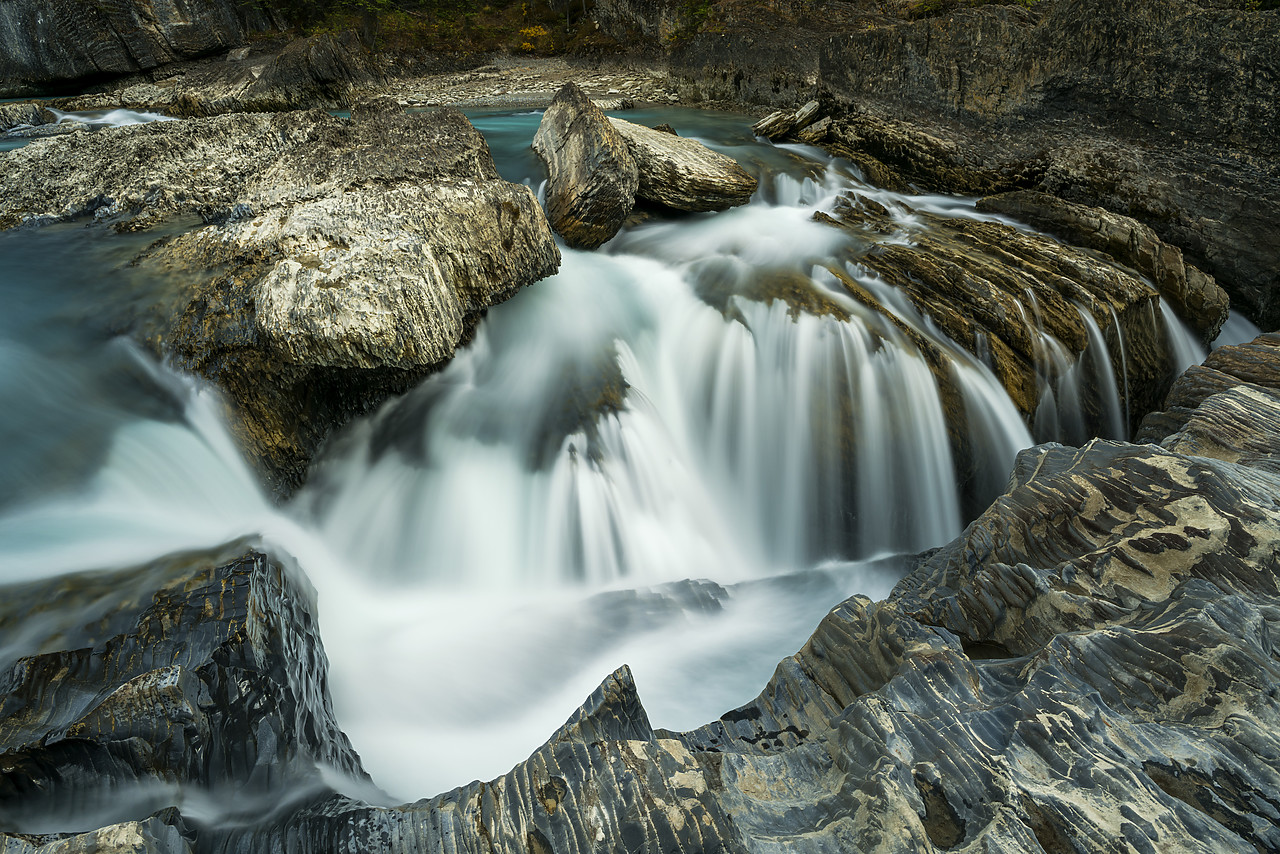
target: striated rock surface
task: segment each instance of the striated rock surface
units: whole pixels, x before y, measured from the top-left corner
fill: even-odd
[[[903,210],[893,212],[863,195],[844,196],[833,217],[820,213],[816,218],[850,232],[860,245],[847,259],[890,285],[956,343],[987,362],[1029,424],[1051,413],[1040,410],[1046,394],[1058,385],[1068,364],[1101,358],[1103,380],[1128,397],[1126,403],[1135,418],[1157,406],[1173,378],[1154,288],[1130,271],[1094,254],[995,222],[942,217],[918,211],[909,212],[912,218],[929,226],[917,231],[902,224]],[[833,271],[854,297],[875,310],[893,316],[881,299],[838,269]],[[1079,401],[1089,422],[1100,427],[1105,423],[1102,397],[1094,396]],[[942,352],[930,359],[944,387],[951,384],[949,358]]]
[[[565,83],[545,112],[533,141],[533,149],[547,166],[549,177],[546,193],[547,213],[553,228],[574,248],[591,249],[598,247],[617,233],[634,205],[639,179],[636,162],[626,142],[600,109],[591,102],[575,83]]]
[[[621,135],[637,165],[639,182],[637,192],[639,198],[678,210],[689,211],[711,211],[722,210],[747,203],[756,189],[758,182],[731,158],[708,148],[700,142],[610,117],[609,122]]]
[[[34,224],[91,215],[121,228],[140,229],[184,213],[198,213],[209,225],[158,241],[135,262],[144,273],[172,277],[183,285],[170,304],[122,325],[188,370],[217,382],[239,413],[236,430],[277,491],[285,494],[302,481],[310,456],[335,425],[400,391],[446,362],[469,336],[482,311],[557,268],[560,255],[532,192],[500,180],[483,139],[456,110],[407,115],[393,104],[378,103],[357,111],[353,121],[319,112],[239,115],[125,127],[12,151],[0,184],[0,225]]]
[[[0,630],[5,638],[0,693],[0,827],[10,828],[61,819],[75,810],[124,818],[171,805],[178,787],[200,786],[251,804],[271,793],[274,798],[292,787],[319,787],[321,765],[357,779],[365,779],[359,760],[335,722],[325,680],[327,662],[310,611],[313,594],[305,580],[239,544],[218,551],[179,555],[131,570],[69,576],[6,587],[0,607]],[[98,832],[104,836],[150,838],[149,845],[119,850],[185,850],[171,830],[154,821]],[[68,844],[66,851],[96,850]]]
[[[209,55],[243,43],[249,34],[279,29],[282,22],[260,5],[236,3],[231,0],[187,0],[178,4],[143,0],[103,3],[86,0],[8,0],[0,5],[0,97],[35,95],[79,86],[94,80],[144,70],[182,59]]]
[[[319,107],[330,109],[350,108],[366,96],[383,88],[385,82],[352,32],[336,35],[325,33],[293,40],[277,52],[251,53],[241,59],[183,66],[152,80],[126,82],[110,91],[57,100],[60,109],[80,111],[122,108],[160,112],[172,116],[199,117],[239,111],[281,111]]]
[[[169,826],[197,851],[495,851],[922,852],[1265,851],[1280,847],[1280,668],[1273,639],[1280,628],[1280,472],[1280,407],[1271,392],[1237,388],[1208,396],[1164,447],[1095,441],[1078,450],[1049,444],[1020,454],[1009,489],[954,542],[913,559],[910,573],[883,603],[856,596],[833,608],[801,650],[783,661],[757,699],[696,730],[682,734],[652,729],[625,666],[614,673],[544,745],[507,775],[393,809],[322,791],[288,809],[247,822],[186,826],[172,809],[147,820],[157,835]],[[261,558],[249,555],[213,572],[199,559],[174,576],[159,567],[104,578],[34,584],[4,602],[15,614],[82,588],[105,591],[103,637],[115,631],[116,602],[200,602],[211,578],[290,581]],[[117,698],[110,724],[139,734],[124,759],[153,756],[142,748],[171,732],[118,713],[134,705],[133,672],[58,670],[93,687],[87,695]],[[238,607],[198,607],[201,644],[218,642],[240,618]],[[210,692],[211,707],[240,708],[240,697]],[[3,778],[15,786],[36,766],[23,764]],[[81,641],[50,636],[48,654]],[[154,587],[179,594],[141,595],[148,570]],[[1255,360],[1280,366],[1274,346]],[[1202,455],[1204,437],[1214,437],[1214,455]],[[30,843],[9,835],[10,851]]]
[[[1266,395],[1280,393],[1280,334],[1266,333],[1249,343],[1223,347],[1213,351],[1202,364],[1189,367],[1174,383],[1163,403],[1162,410],[1148,415],[1138,431],[1137,441],[1159,443],[1166,437],[1178,432],[1192,419],[1207,399],[1222,392],[1234,390]]]
[[[1229,312],[1229,299],[1213,279],[1185,262],[1180,250],[1160,240],[1151,229],[1130,218],[1100,209],[1071,203],[1043,193],[1020,191],[982,199],[977,204],[978,210],[1004,214],[1054,234],[1071,243],[1105,252],[1151,278],[1179,315],[1197,330],[1205,343],[1211,342],[1217,335]]]

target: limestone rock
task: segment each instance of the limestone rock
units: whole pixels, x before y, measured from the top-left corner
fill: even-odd
[[[210,225],[156,243],[137,262],[141,269],[189,283],[173,304],[123,326],[170,356],[180,367],[218,382],[239,414],[233,426],[277,492],[285,494],[302,482],[311,454],[336,425],[405,388],[449,360],[485,309],[558,268],[559,254],[545,219],[529,189],[500,180],[482,137],[453,109],[412,115],[384,104],[357,111],[351,121],[322,113],[242,114],[107,130],[11,153],[1,182],[0,225],[70,219],[88,214],[136,230],[182,213],[198,213]]]
[[[753,133],[771,140],[781,140],[790,137],[794,132],[808,127],[819,119],[820,103],[816,100],[810,100],[794,111],[775,111],[751,126]]]
[[[1200,332],[1205,343],[1212,342],[1229,312],[1229,299],[1213,279],[1185,262],[1179,249],[1164,242],[1148,227],[1130,218],[1098,208],[1071,203],[1043,193],[1019,191],[982,199],[978,203],[978,210],[1005,214],[1056,235],[1071,243],[1105,252],[1151,278],[1164,297],[1170,301],[1180,316]]]
[[[632,209],[639,184],[637,165],[625,141],[599,108],[592,103],[575,83],[569,82],[563,87],[545,113],[533,140],[533,148],[548,168],[547,213],[553,227],[572,248],[595,249],[614,236]]]
[[[659,131],[611,117],[610,122],[623,138],[637,166],[639,180],[637,194],[639,198],[679,210],[690,211],[707,211],[722,210],[747,203],[757,187],[757,181],[731,158],[713,151],[698,141]]]
[[[0,854],[192,854],[189,833],[176,810],[168,809],[157,815],[141,821],[124,822],[77,834],[27,835],[7,835],[0,831]]]

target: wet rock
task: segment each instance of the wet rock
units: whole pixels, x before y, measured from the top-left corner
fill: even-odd
[[[29,95],[78,86],[92,80],[150,69],[169,62],[211,54],[242,44],[250,34],[280,29],[281,21],[258,5],[237,3],[232,0],[192,0],[179,4],[127,0],[110,3],[91,3],[75,0],[13,0],[0,6],[0,97]]]
[[[554,229],[574,248],[594,249],[614,236],[631,211],[639,184],[637,165],[626,142],[600,109],[593,104],[575,83],[564,84],[544,114],[533,141],[534,150],[547,166],[549,178],[546,194],[548,216]]]
[[[1070,364],[1094,356],[1102,357],[1117,390],[1129,390],[1127,405],[1136,417],[1156,407],[1174,378],[1157,312],[1157,291],[1127,270],[1087,252],[995,222],[942,217],[918,211],[912,215],[928,223],[927,231],[905,231],[883,205],[857,194],[841,200],[834,219],[821,214],[817,218],[847,230],[863,246],[849,260],[893,286],[952,340],[988,363],[1021,413],[1034,425],[1044,396],[1063,377],[1063,355]],[[1091,424],[1103,424],[1103,398],[1095,391],[1081,402]],[[855,298],[884,313],[883,305],[846,277],[841,277]],[[949,373],[946,358],[939,358],[943,373]],[[1107,355],[1094,352],[1105,341]]]
[[[820,105],[817,100],[810,100],[794,111],[775,111],[752,126],[753,134],[772,140],[784,140],[800,129],[806,128],[819,119]]]
[[[0,821],[7,828],[54,823],[75,811],[125,818],[171,805],[179,788],[196,786],[248,804],[296,788],[322,787],[319,769],[324,765],[357,779],[366,779],[358,758],[334,720],[325,680],[327,664],[311,614],[312,591],[301,577],[239,543],[219,550],[173,556],[135,569],[75,575],[5,587],[0,612],[0,627],[6,639],[0,694]],[[185,850],[173,827],[150,821],[99,830],[101,850],[158,851]],[[69,839],[65,851],[96,850]],[[139,840],[134,848],[110,848],[126,838]]]
[[[1229,312],[1229,299],[1213,279],[1185,262],[1181,250],[1160,240],[1150,228],[1130,218],[1100,209],[1072,203],[1043,193],[1020,191],[982,199],[978,203],[978,210],[1004,214],[1056,235],[1071,243],[1105,252],[1151,278],[1163,296],[1171,302],[1178,315],[1197,330],[1206,344],[1216,337]]]
[[[38,102],[0,104],[0,131],[5,131],[26,126],[37,126],[49,124],[56,121],[56,117]]]
[[[126,127],[10,154],[3,179],[0,225],[63,220],[88,214],[135,230],[183,213],[198,213],[209,225],[157,243],[137,261],[140,270],[186,283],[172,305],[122,325],[182,366],[219,384],[239,415],[232,425],[276,492],[287,493],[302,481],[312,453],[336,425],[404,389],[448,361],[487,308],[558,268],[559,254],[545,219],[529,189],[500,180],[482,137],[453,109],[413,115],[383,104],[356,111],[355,122],[322,113],[248,114]]]
[[[747,203],[757,187],[757,181],[731,158],[713,151],[698,141],[648,128],[611,117],[610,122],[624,139],[638,170],[638,197],[676,210],[693,211],[722,210]]]
[[[1280,334],[1266,333],[1249,343],[1218,348],[1207,357],[1203,364],[1191,366],[1175,381],[1163,403],[1161,411],[1152,413],[1145,418],[1137,434],[1137,441],[1160,443],[1167,437],[1182,430],[1208,398],[1223,392],[1239,389],[1264,394],[1280,393]]]

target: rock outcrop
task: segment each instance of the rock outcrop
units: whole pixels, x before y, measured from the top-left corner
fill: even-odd
[[[249,34],[278,30],[283,23],[261,5],[237,3],[232,0],[187,0],[181,3],[159,3],[147,0],[102,3],[77,0],[8,0],[0,5],[0,97],[14,97],[62,91],[96,80],[151,69],[177,60],[210,55],[243,44]]]
[[[1205,397],[1184,425],[1156,446],[1094,441],[1079,450],[1049,444],[1022,453],[1007,491],[954,542],[913,559],[910,573],[883,603],[854,596],[831,611],[801,650],[783,661],[757,699],[690,733],[652,730],[626,667],[615,672],[541,748],[505,776],[400,807],[384,809],[323,790],[273,814],[236,822],[189,825],[173,810],[97,833],[149,833],[174,845],[140,850],[292,851],[776,851],[1250,851],[1280,848],[1280,671],[1272,638],[1280,627],[1280,470],[1280,396],[1267,389],[1236,387]],[[326,748],[349,758],[312,691],[299,705],[261,699],[304,696],[294,680],[321,679],[306,602],[288,573],[251,552],[236,560],[189,557],[115,575],[36,583],[4,591],[2,618],[84,602],[91,620],[28,639],[5,683],[4,713],[22,719],[3,738],[75,776],[103,742],[129,735],[127,747],[80,777],[88,790],[111,774],[173,773],[176,735],[205,725],[212,734],[245,732],[240,711],[252,708],[257,731],[280,734],[226,747],[244,760],[214,766],[217,773],[250,780],[269,740],[276,755],[296,755],[301,769]],[[26,784],[50,766],[33,760],[5,766],[3,782],[37,806],[49,793]],[[247,694],[217,690],[250,649],[258,650]],[[1270,344],[1237,360],[1280,375],[1280,348]],[[101,651],[125,668],[68,668],[67,661]],[[305,707],[324,727],[280,726]],[[22,699],[75,696],[76,704],[13,703],[15,684]],[[29,851],[32,841],[0,836],[8,850]],[[170,692],[171,702],[153,702],[152,682]],[[94,851],[71,837],[62,852]],[[198,742],[216,753],[223,741]]]
[[[637,166],[639,179],[637,198],[677,210],[688,211],[717,211],[747,203],[756,189],[758,182],[731,158],[711,150],[700,142],[610,117],[610,122],[624,139]]]
[[[1185,262],[1180,250],[1160,240],[1150,228],[1128,217],[1065,201],[1043,193],[1020,191],[982,199],[977,204],[978,210],[1004,214],[1051,233],[1071,243],[1104,252],[1150,277],[1178,314],[1199,332],[1207,345],[1216,337],[1229,312],[1229,299],[1213,279]]]
[[[74,810],[124,818],[170,806],[179,788],[199,787],[257,807],[291,789],[321,788],[321,766],[361,781],[367,779],[352,748],[334,720],[325,674],[328,665],[311,615],[313,594],[304,578],[240,544],[213,552],[179,555],[131,570],[69,576],[6,587],[0,608],[0,629],[6,637],[0,698],[0,827],[47,825]],[[116,838],[149,835],[175,842],[170,828],[123,827]]]
[[[182,214],[198,213],[209,225],[159,241],[135,261],[141,272],[185,283],[169,305],[121,325],[190,371],[215,381],[228,395],[239,415],[234,427],[276,491],[285,494],[300,483],[311,455],[336,424],[402,390],[449,360],[486,308],[558,268],[559,253],[536,200],[529,189],[500,180],[483,139],[460,113],[449,109],[408,115],[393,103],[378,102],[343,120],[324,113],[245,114],[128,127],[85,134],[11,152],[0,185],[0,227],[43,223],[91,215],[123,229],[143,229]]]
[[[820,212],[816,218],[846,231],[856,239],[845,260],[892,287],[952,340],[988,364],[1030,425],[1057,417],[1056,398],[1066,392],[1067,372],[1078,362],[1093,362],[1095,392],[1078,400],[1085,430],[1066,433],[1079,440],[1118,429],[1107,424],[1106,399],[1096,391],[1109,386],[1120,394],[1134,421],[1158,405],[1174,377],[1158,309],[1158,292],[1127,268],[1085,251],[996,222],[946,217],[898,208],[895,213],[864,195],[843,196],[832,217]],[[855,299],[891,318],[896,317],[881,298],[842,269],[831,270]],[[917,341],[932,365],[944,390],[952,384],[950,358],[936,343]],[[1039,433],[1062,435],[1064,425],[1055,423]]]
[[[631,212],[639,182],[637,166],[626,142],[599,108],[592,103],[576,84],[569,82],[561,89],[545,112],[533,141],[533,149],[547,166],[549,177],[546,192],[547,213],[553,228],[574,248],[594,249],[613,237]]]
[[[1214,278],[1237,308],[1265,329],[1280,327],[1280,241],[1257,239],[1280,231],[1280,132],[1279,12],[1184,0],[1044,0],[1028,9],[1016,5],[815,3],[799,10],[772,3],[778,14],[763,21],[756,8],[720,2],[670,42],[667,54],[688,98],[790,107],[820,97],[832,120],[819,143],[857,163],[878,186],[986,195],[1028,188],[1135,219],[1184,254],[1185,262]],[[660,19],[651,7],[676,3],[609,0],[609,21]]]
[[[328,109],[349,108],[385,87],[385,82],[352,32],[336,35],[325,33],[293,40],[277,52],[251,53],[232,61],[188,65],[148,80],[130,82],[105,92],[60,99],[54,102],[60,109],[73,111],[123,109],[154,111],[177,117],[200,117],[240,111],[281,111],[322,107]]]

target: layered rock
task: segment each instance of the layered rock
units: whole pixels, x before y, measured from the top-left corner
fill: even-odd
[[[366,779],[358,758],[334,720],[325,679],[327,663],[311,614],[313,595],[305,579],[239,544],[218,551],[174,556],[131,570],[69,576],[5,587],[0,619],[6,638],[0,689],[0,821],[7,827],[49,823],[75,810],[127,818],[172,805],[177,789],[197,786],[249,805],[292,788],[319,787],[322,765],[358,780]],[[158,837],[185,851],[170,829],[123,826],[114,837]]]
[[[954,542],[920,557],[887,601],[855,597],[834,608],[798,653],[781,662],[771,681],[756,699],[687,734],[652,730],[626,667],[608,679],[536,753],[497,779],[387,810],[342,795],[319,793],[299,805],[255,821],[189,827],[171,810],[150,819],[153,835],[170,828],[197,851],[1270,851],[1280,845],[1280,674],[1272,638],[1280,626],[1280,400],[1271,391],[1237,388],[1208,396],[1164,447],[1095,441],[1079,449],[1048,445],[1023,452],[1006,492]],[[106,578],[40,583],[5,598],[5,613],[65,608],[67,595],[95,603],[90,628],[104,638],[138,625],[155,642],[141,652],[169,662],[169,620],[136,615],[178,611],[173,623],[200,622],[197,640],[176,640],[179,649],[260,643],[240,621],[264,621],[272,638],[282,601],[296,624],[310,626],[305,596],[251,598],[290,577],[252,553],[219,569],[223,558],[171,562]],[[15,673],[45,673],[50,695],[83,683],[88,708],[105,701],[114,713],[86,729],[95,739],[130,731],[119,772],[165,751],[174,727],[141,726],[141,721],[191,707],[211,716],[215,709],[241,709],[242,697],[210,690],[207,705],[138,703],[134,670],[15,669]],[[82,636],[34,638],[28,654],[56,655]],[[46,753],[67,741],[35,738],[38,727],[22,729],[16,740]],[[10,786],[40,767],[25,762],[4,778]],[[266,727],[288,704],[266,704]],[[266,611],[239,605],[246,581],[250,599]],[[1204,436],[1215,437],[1215,454],[1202,455]],[[1274,373],[1276,356],[1253,354]],[[264,660],[279,661],[271,643]]]
[[[758,182],[730,157],[711,150],[700,142],[610,117],[610,122],[623,138],[637,165],[639,179],[637,197],[646,201],[681,211],[711,211],[722,210],[747,203],[756,189]]]
[[[545,113],[533,140],[533,149],[547,166],[549,177],[546,192],[547,214],[553,227],[574,248],[593,249],[612,238],[621,227],[634,205],[639,179],[636,163],[626,142],[599,108],[592,103],[576,84],[571,82],[562,87]]]
[[[385,82],[352,32],[336,35],[325,33],[293,40],[277,52],[247,53],[241,58],[224,62],[193,64],[147,81],[135,82],[106,91],[55,101],[60,109],[78,111],[122,108],[160,112],[172,116],[206,116],[239,111],[281,111],[320,107],[331,109],[348,108],[384,87]]]
[[[1045,392],[1062,380],[1062,358],[1071,364],[1089,358],[1104,358],[1099,387],[1109,378],[1136,419],[1158,405],[1173,378],[1164,332],[1158,318],[1158,293],[1131,271],[1085,251],[996,222],[942,217],[916,210],[909,215],[928,226],[920,231],[904,226],[882,204],[853,193],[836,206],[836,219],[821,213],[816,218],[848,231],[857,241],[847,260],[893,287],[955,343],[987,362],[1029,424],[1034,423]],[[833,272],[855,298],[879,312],[892,316],[881,299],[840,269]],[[1104,398],[1092,395],[1080,401],[1089,422],[1102,425]],[[943,352],[930,358],[944,386],[950,385],[950,358]],[[1107,354],[1095,352],[1105,342]]]
[[[149,69],[181,59],[209,55],[244,43],[248,34],[278,29],[282,22],[256,4],[242,4],[227,0],[188,0],[182,3],[156,3],[149,0],[103,3],[72,0],[9,0],[0,5],[0,97],[31,95],[78,86],[92,80]]]
[[[1198,331],[1206,345],[1216,337],[1229,312],[1229,299],[1213,279],[1185,262],[1181,250],[1160,240],[1151,229],[1132,219],[1100,209],[1071,203],[1046,194],[1023,191],[982,199],[977,204],[978,210],[1005,214],[1052,233],[1071,243],[1104,252],[1150,277],[1178,314]]]
[[[136,230],[184,213],[197,213],[211,224],[156,243],[136,262],[142,271],[184,283],[170,304],[124,324],[187,370],[215,380],[241,415],[233,426],[276,490],[285,494],[302,480],[310,456],[336,424],[398,392],[448,361],[486,308],[555,270],[560,256],[533,193],[499,178],[483,139],[456,110],[407,115],[392,103],[356,111],[356,120],[337,119],[322,112],[238,115],[119,128],[14,151],[1,181],[0,226],[93,217]]]

